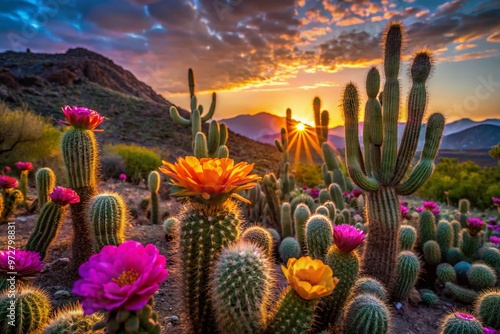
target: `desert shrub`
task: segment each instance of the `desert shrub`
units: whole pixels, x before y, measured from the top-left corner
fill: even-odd
[[[100,161],[101,171],[101,177],[106,180],[113,178],[118,179],[121,173],[126,173],[126,168],[124,159],[119,155],[108,154],[104,154]]]
[[[133,183],[138,183],[142,180],[146,179],[151,171],[158,168],[162,163],[160,156],[154,151],[145,147],[134,145],[128,145],[121,144],[117,145],[109,145],[105,147],[105,152],[118,155],[122,157],[125,163],[125,172]]]
[[[321,170],[321,166],[313,164],[298,163],[293,166],[293,173],[296,179],[297,185],[306,185],[309,187],[314,187],[322,183],[323,183],[323,178]]]
[[[448,191],[451,204],[456,206],[461,198],[467,198],[471,203],[471,205],[480,209],[484,209],[492,206],[491,197],[500,197],[500,167],[486,167],[482,168],[473,162],[470,161],[459,163],[457,159],[444,158],[439,161],[436,167],[433,174],[423,187],[419,190],[418,194],[424,198],[437,201],[446,202],[444,191]]]
[[[18,161],[29,161],[33,163],[35,168],[46,167],[52,168],[58,176],[58,180],[62,180],[61,178],[64,174],[62,167],[62,163],[60,147],[60,140],[62,132],[55,128],[44,118],[25,109],[17,109],[11,110],[4,104],[0,102],[0,166],[8,165],[12,166]]]
[[[16,90],[19,89],[19,84],[16,79],[9,70],[0,70],[0,85],[3,85],[10,89]]]

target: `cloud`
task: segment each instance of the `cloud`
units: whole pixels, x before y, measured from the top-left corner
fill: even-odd
[[[500,43],[500,31],[498,32],[496,32],[488,36],[487,39],[488,42],[499,43]]]
[[[460,44],[454,47],[456,48],[454,49],[459,50],[464,50],[473,48],[477,47],[477,44]]]
[[[444,61],[449,61],[458,62],[467,60],[488,58],[500,55],[500,51],[496,49],[489,49],[487,50],[463,54],[448,58],[441,59]]]

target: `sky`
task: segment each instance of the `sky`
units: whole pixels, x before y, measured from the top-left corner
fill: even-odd
[[[340,107],[342,89],[350,80],[358,85],[362,101],[366,100],[364,81],[370,66],[377,66],[382,74],[382,37],[387,24],[393,21],[403,22],[405,29],[405,42],[403,62],[400,73],[402,89],[400,120],[404,121],[406,96],[411,84],[407,71],[413,54],[422,49],[431,50],[435,66],[428,84],[429,100],[427,113],[442,112],[449,122],[462,118],[477,120],[500,117],[500,0],[473,1],[391,0],[368,1],[364,0],[158,0],[0,0],[0,50],[10,50],[54,53],[65,52],[68,48],[81,47],[103,54],[130,71],[173,103],[187,107],[189,102],[187,72],[189,66],[195,70],[197,97],[208,108],[211,91],[217,91],[216,119],[228,118],[241,114],[253,114],[264,111],[284,116],[286,108],[292,108],[293,118],[311,124],[313,119],[312,101],[315,96],[322,98],[322,108],[330,111],[331,126],[343,124]]]

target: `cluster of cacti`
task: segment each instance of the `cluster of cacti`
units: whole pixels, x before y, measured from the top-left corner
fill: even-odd
[[[102,193],[92,198],[89,209],[89,220],[92,225],[94,234],[96,251],[99,252],[105,245],[119,245],[124,242],[124,233],[126,218],[126,206],[121,196],[116,193]]]
[[[36,175],[36,185],[38,196],[38,208],[40,211],[45,204],[50,201],[49,193],[51,193],[56,184],[56,178],[54,173],[51,168],[45,167],[46,168],[41,168],[37,170]]]
[[[459,212],[459,220],[462,228],[466,228],[467,226],[467,221],[469,214],[470,208],[470,204],[469,200],[465,199],[461,199],[459,202],[458,206]]]
[[[313,100],[313,107],[314,119],[316,134],[319,147],[328,140],[328,136],[329,114],[327,110],[321,111],[321,101],[319,97],[315,97]]]
[[[366,89],[368,97],[363,127],[364,139],[364,156],[360,147],[358,129],[359,97],[356,87],[352,83],[347,85],[343,94],[342,105],[346,128],[346,161],[348,172],[353,182],[366,192],[369,232],[363,260],[363,272],[378,279],[388,287],[393,288],[396,277],[398,251],[399,247],[400,207],[398,195],[409,195],[418,190],[430,176],[434,168],[434,161],[441,138],[444,125],[444,117],[440,114],[434,114],[429,117],[426,128],[425,143],[418,162],[414,167],[407,179],[403,181],[416,151],[427,100],[426,82],[431,70],[431,59],[428,52],[419,52],[415,57],[410,69],[412,84],[408,100],[408,118],[398,152],[398,120],[400,112],[400,84],[398,79],[403,35],[401,25],[397,23],[392,23],[385,34],[384,67],[386,81],[383,90],[382,107],[377,99],[380,86],[380,76],[376,68],[369,71],[366,83]]]
[[[64,334],[68,333],[79,334],[83,334],[91,332],[94,333],[98,333],[101,331],[91,331],[95,325],[103,320],[103,315],[99,313],[95,313],[91,315],[85,316],[79,304],[73,304],[58,310],[55,314],[49,321],[42,334]]]

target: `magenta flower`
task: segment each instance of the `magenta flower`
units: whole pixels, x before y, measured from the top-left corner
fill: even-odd
[[[44,264],[41,260],[40,254],[38,252],[30,251],[19,250],[8,250],[0,251],[0,274],[6,275],[8,271],[9,272],[16,272],[18,276],[23,277],[27,277],[34,276],[40,272]],[[15,264],[9,264],[9,257],[10,255],[10,260],[14,260]]]
[[[483,330],[484,334],[500,334],[500,331],[498,331],[494,329],[487,327],[483,327]]]
[[[492,224],[496,224],[497,220],[495,219],[497,218],[491,217],[488,219],[488,223]]]
[[[6,173],[9,173],[11,171],[11,167],[9,166],[5,166],[4,169]]]
[[[312,198],[317,198],[319,195],[319,190],[315,188],[311,188],[313,189],[310,189],[309,193]]]
[[[74,128],[86,130],[91,130],[95,132],[99,132],[103,130],[96,130],[97,127],[106,119],[97,112],[93,110],[82,107],[75,106],[71,107],[70,106],[66,106],[62,108],[66,121],[59,120],[59,123],[64,125],[73,126]]]
[[[334,243],[337,248],[343,252],[349,253],[355,249],[364,241],[365,233],[355,228],[354,226],[346,224],[342,224],[340,225],[334,226]]]
[[[466,313],[462,313],[459,312],[455,313],[455,315],[457,318],[465,319],[463,320],[468,320],[470,321],[475,320],[475,317],[472,315]]]
[[[18,183],[17,179],[6,175],[0,175],[0,188],[5,189],[9,189],[16,188],[18,187]]]
[[[440,209],[438,205],[434,202],[430,201],[423,201],[423,205],[421,207],[417,207],[416,210],[419,212],[421,212],[426,209],[430,211],[435,215],[439,214],[440,213]]]
[[[49,196],[54,202],[62,206],[66,206],[64,205],[79,203],[80,199],[78,195],[74,190],[70,188],[66,188],[59,186],[55,187],[54,187],[53,191]]]
[[[302,191],[303,189],[304,191],[308,189],[309,188],[305,185],[303,185],[302,187]]]
[[[24,171],[29,171],[33,170],[33,166],[31,162],[22,162],[20,161],[16,163],[16,166],[19,170]]]
[[[127,178],[126,174],[122,173],[119,175],[119,180],[123,182],[125,182]]]
[[[470,217],[472,218],[468,218],[467,223],[469,229],[474,230],[480,231],[483,227],[484,223],[484,221],[480,219],[475,217]]]
[[[409,210],[406,206],[401,205],[400,208],[401,216],[404,217],[405,217]]]
[[[494,236],[490,236],[490,242],[496,245],[500,245],[500,237]]]
[[[495,232],[500,232],[500,225],[487,225],[487,227]]]
[[[80,266],[79,274],[82,278],[75,282],[72,291],[75,295],[83,296],[82,307],[86,316],[103,309],[108,310],[124,309],[134,311],[141,310],[147,303],[149,298],[157,291],[159,286],[168,276],[165,258],[154,245],[150,244],[143,246],[138,242],[130,240],[118,246],[110,245],[103,247],[100,253],[92,255],[89,260]]]
[[[361,194],[362,196],[362,194],[361,190],[357,189],[355,189],[352,191],[352,195],[356,198],[360,196]]]
[[[494,205],[500,205],[500,198],[493,197],[492,200]]]

